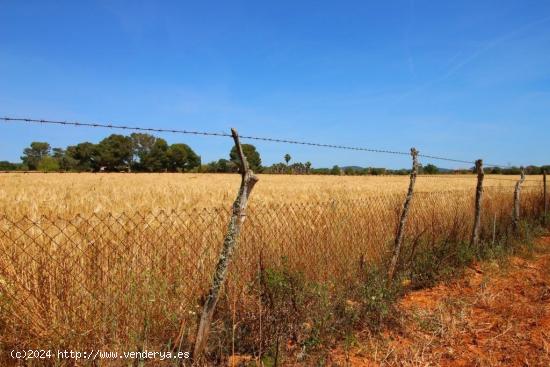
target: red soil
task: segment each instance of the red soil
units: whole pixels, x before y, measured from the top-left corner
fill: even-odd
[[[550,237],[539,239],[536,254],[528,259],[513,257],[506,266],[500,266],[496,263],[484,263],[470,267],[460,279],[428,289],[412,292],[402,299],[398,306],[400,318],[398,325],[383,332],[382,337],[370,336],[358,336],[358,342],[350,349],[338,348],[330,355],[331,365],[344,366],[412,365],[417,366],[550,366]]]

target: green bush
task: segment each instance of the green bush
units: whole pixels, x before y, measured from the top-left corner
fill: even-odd
[[[45,172],[50,172],[59,171],[60,167],[58,161],[52,157],[48,156],[44,156],[39,162],[37,168],[37,170]]]

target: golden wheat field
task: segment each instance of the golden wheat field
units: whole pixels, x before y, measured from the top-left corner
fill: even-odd
[[[43,174],[8,173],[0,175],[0,212],[9,215],[71,215],[87,213],[162,210],[181,210],[192,208],[227,206],[234,200],[239,185],[240,177],[236,174],[171,174],[167,173],[137,174],[112,173],[108,174],[83,173],[67,174],[51,173]],[[344,199],[359,199],[369,195],[402,193],[406,192],[409,181],[408,176],[339,176],[259,175],[260,179],[254,190],[251,202],[272,203],[300,203]],[[419,177],[417,181],[416,192],[425,192],[475,189],[476,179],[474,175],[455,176]],[[513,187],[518,177],[508,176],[487,175],[485,185],[493,187]],[[534,186],[541,182],[540,177],[532,177],[525,185]]]
[[[238,175],[176,174],[14,174],[0,174],[0,344],[8,348],[50,348],[142,350],[188,350],[192,346],[201,307],[208,290],[240,179]],[[361,288],[370,270],[383,265],[390,250],[409,179],[405,176],[306,176],[260,175],[260,180],[251,195],[247,217],[212,328],[209,354],[228,355],[229,341],[236,343],[232,348],[249,350],[271,344],[274,335],[282,330],[293,330],[304,322],[316,323],[331,315],[330,320],[340,320],[341,300],[363,304]],[[472,229],[476,178],[469,176],[418,177],[406,234],[400,269],[405,273],[414,268],[416,254],[425,249],[443,246],[449,254],[454,254],[454,244],[468,241]],[[487,176],[483,205],[481,236],[483,241],[493,243],[509,233],[515,176]],[[540,178],[529,177],[522,192],[521,201],[522,216],[526,219],[540,218],[542,200]],[[266,296],[264,275],[284,291]],[[287,302],[286,297],[295,293],[297,280],[309,293]],[[329,328],[329,321],[318,329]]]

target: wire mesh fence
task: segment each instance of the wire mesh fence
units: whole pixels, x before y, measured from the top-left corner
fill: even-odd
[[[202,305],[207,294],[230,214],[230,208],[209,208],[167,212],[97,213],[66,218],[47,216],[13,218],[5,215],[0,216],[0,342],[7,346],[23,348],[68,347],[75,349],[110,348],[189,349],[193,342]],[[393,241],[405,193],[374,195],[357,200],[340,200],[306,203],[267,204],[251,201],[243,231],[213,330],[214,338],[228,332],[224,322],[224,311],[237,299],[239,306],[233,317],[239,319],[249,340],[255,340],[261,347],[265,335],[257,325],[263,301],[257,287],[259,277],[268,269],[283,268],[298,273],[311,284],[320,284],[331,297],[355,284],[368,267],[384,266]],[[403,256],[398,267],[405,271],[423,247],[468,241],[472,229],[475,191],[416,192],[413,200]],[[510,234],[513,193],[510,188],[487,188],[484,195],[481,236],[486,243]],[[522,193],[521,216],[526,219],[541,218],[543,207],[541,187],[526,187]]]

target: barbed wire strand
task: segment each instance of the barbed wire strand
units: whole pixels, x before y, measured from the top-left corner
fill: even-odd
[[[64,125],[82,127],[103,128],[150,132],[159,132],[194,135],[228,137],[232,137],[230,133],[216,132],[199,131],[176,129],[152,128],[106,123],[89,123],[74,121],[68,121],[24,118],[17,118],[5,116],[0,118],[0,120],[7,122],[18,122],[46,124]],[[407,152],[362,147],[358,147],[302,141],[275,138],[240,135],[240,139],[245,139],[278,143],[300,145],[329,148],[346,150],[363,151],[375,153],[399,155],[411,155]],[[424,154],[417,155],[422,158],[458,163],[471,164],[476,162],[439,156]],[[486,167],[510,168],[511,166],[507,165],[493,164],[485,164]]]
[[[87,123],[72,121],[67,121],[36,119],[22,118],[0,117],[0,120],[7,121],[47,124],[67,125],[83,127],[104,128],[139,131],[156,132],[161,132],[176,133],[197,135],[212,136],[219,136],[230,137],[233,135],[226,133],[209,132],[185,130],[170,129],[152,128],[148,128],[133,126],[117,125],[109,123],[108,124],[100,123]]]

